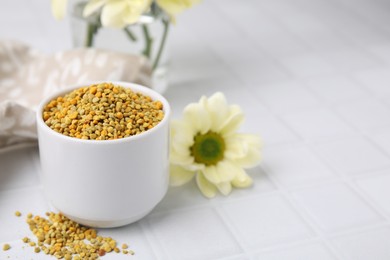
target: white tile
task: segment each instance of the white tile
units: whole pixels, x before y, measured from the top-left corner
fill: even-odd
[[[390,129],[388,128],[386,128],[383,132],[370,135],[370,139],[371,139],[379,146],[385,151],[386,151],[389,156],[390,156]]]
[[[259,62],[259,60],[267,58],[267,55],[261,50],[257,48],[252,42],[248,41],[241,41],[237,42],[229,41],[222,44],[218,42],[213,41],[210,46],[212,51],[218,56],[220,60],[225,62],[233,68],[237,68],[246,64],[255,62]],[[235,53],[239,49],[244,49],[247,50],[240,55],[229,55],[227,54]],[[241,32],[238,37],[243,37]]]
[[[383,219],[376,213],[355,193],[346,186],[342,184],[333,184],[324,186],[311,188],[299,191],[293,193],[294,197],[300,202],[308,213],[314,220],[319,227],[326,232],[330,232],[372,224],[376,224]]]
[[[209,47],[200,45],[190,52],[178,49],[173,53],[171,58],[172,62],[170,69],[173,73],[169,73],[169,85],[168,90],[170,90],[178,85],[181,88],[191,89],[190,88],[189,84],[196,84],[197,86],[208,85],[213,82],[217,82],[220,84],[229,83],[234,84],[238,84],[236,77],[231,72],[227,66],[223,64],[220,60]],[[191,63],[187,62],[191,59]],[[176,49],[178,47],[172,46]],[[198,73],[194,73],[195,70]]]
[[[133,257],[136,259],[157,259],[157,257],[154,253],[152,249],[138,223],[134,223],[120,228],[100,229],[98,231],[100,236],[107,237],[111,237],[117,241],[119,249],[124,242],[129,246],[129,249],[134,251],[135,253]],[[107,258],[114,258],[113,254],[109,254],[111,255],[106,255]],[[115,259],[117,259],[118,255],[115,255]],[[128,259],[129,256],[127,255],[125,259]]]
[[[168,191],[163,199],[156,207],[152,212],[152,215],[159,212],[171,210],[181,208],[190,207],[200,205],[211,205],[212,202],[204,197],[199,190],[196,184],[195,179],[186,184],[182,186],[178,187],[169,187]]]
[[[254,93],[252,86],[236,88],[238,87],[234,85],[229,85],[222,88],[219,85],[219,91],[223,91],[229,104],[235,104],[240,106],[244,113],[248,113],[253,112],[262,116],[269,113],[268,109],[261,103],[261,99],[258,98]]]
[[[332,112],[327,109],[322,108],[318,109],[315,109],[298,113],[289,114],[282,116],[285,122],[297,133],[304,139],[316,139],[325,137],[329,137],[341,135],[347,135],[353,133],[353,130],[337,116]]]
[[[265,146],[282,143],[294,142],[300,139],[279,119],[274,116],[267,114],[260,116],[255,116],[255,113],[246,115],[247,120],[243,123],[243,128],[248,129],[252,129],[255,131],[252,133],[258,133],[260,136]],[[248,119],[251,118],[251,120]]]
[[[299,53],[305,50],[305,46],[303,46],[290,30],[286,30],[285,26],[275,19],[274,15],[269,12],[265,8],[257,6],[262,3],[254,2],[248,2],[243,6],[233,8],[229,5],[219,5],[219,7],[225,14],[227,19],[237,27],[238,31],[244,34],[241,38],[247,39],[247,41],[232,41],[236,45],[240,45],[240,42],[245,42],[256,43],[257,47],[274,56],[281,56]],[[252,29],[254,24],[256,24],[256,30]],[[238,12],[244,8],[241,14]]]
[[[220,258],[217,260],[250,260],[252,259],[248,257],[250,256],[242,255],[238,255],[240,256],[235,256]]]
[[[226,40],[229,38],[237,38],[242,34],[235,27],[227,26],[226,27],[227,19],[220,19],[223,18],[229,18],[216,15],[215,9],[209,4],[196,5],[196,9],[188,10],[189,11],[193,11],[181,17],[180,21],[176,25],[171,27],[172,31],[177,27],[180,26],[188,33],[201,40],[205,39],[213,38],[213,43],[217,41],[222,48],[230,43]],[[195,23],[192,21],[197,19],[199,13],[202,13],[202,17],[208,20],[208,27],[206,31],[203,23]],[[182,32],[176,36],[179,38],[184,38]],[[248,9],[242,9],[243,13]],[[220,42],[223,38],[226,42]],[[245,15],[238,15],[238,17],[242,17]],[[241,41],[243,42],[250,43],[249,41]],[[249,18],[253,17],[250,14],[248,17]],[[235,41],[239,44],[241,42]],[[168,36],[171,37],[172,33]]]
[[[302,53],[306,52],[308,48],[302,41],[293,34],[288,31],[280,31],[276,32],[263,33],[259,35],[254,39],[258,47],[260,48],[275,58],[283,58]]]
[[[369,52],[370,52],[376,56],[380,59],[387,63],[388,66],[390,63],[390,46],[387,44],[383,44],[385,45],[376,45],[370,46],[367,48]]]
[[[256,13],[252,6],[248,4],[243,5],[237,2],[233,1],[228,4],[226,4],[223,2],[217,1],[213,1],[213,6],[215,6],[219,11],[224,13],[227,15],[231,16],[235,14],[240,17],[241,16],[247,16],[252,15]]]
[[[285,28],[278,23],[276,21],[272,15],[267,12],[267,11],[263,9],[259,9],[251,8],[249,3],[246,6],[247,10],[241,15],[237,15],[237,9],[230,9],[226,14],[226,18],[230,20],[235,23],[237,27],[239,27],[241,31],[244,31],[249,38],[256,38],[265,34],[273,32],[278,35],[286,32]],[[253,25],[256,24],[256,30],[253,30]],[[222,8],[226,11],[227,11],[227,8]]]
[[[351,43],[347,41],[343,38],[336,34],[334,31],[330,30],[331,31],[319,31],[307,33],[300,33],[299,36],[305,44],[309,46],[311,50],[322,52],[325,51],[335,51],[344,50],[350,48]]]
[[[388,216],[390,216],[390,188],[389,190],[390,184],[390,169],[381,171],[380,175],[371,176],[357,180],[358,186],[378,205],[387,212]]]
[[[198,210],[193,210],[154,215],[147,219],[155,236],[164,249],[166,256],[161,259],[211,259],[224,257],[240,253],[241,251],[230,232],[215,211],[210,209],[202,209]]]
[[[37,153],[36,147],[32,148],[14,150],[9,152],[1,153],[0,156],[0,191],[17,188],[39,185],[39,180],[37,170],[33,161],[32,153]]]
[[[0,191],[0,213],[2,226],[0,234],[0,241],[9,241],[21,239],[22,237],[32,235],[27,223],[25,221],[26,214],[30,213],[37,214],[42,216],[45,212],[49,210],[49,205],[47,204],[42,191],[37,188],[28,188],[24,189],[21,189],[9,191]],[[22,217],[15,217],[14,212],[18,210],[23,214]]]
[[[312,259],[319,260],[337,260],[323,244],[315,243],[310,243],[312,244],[298,246],[294,247],[284,248],[278,248],[278,249],[256,255],[255,259],[262,260],[314,260]]]
[[[365,100],[361,100],[354,102],[349,103],[340,106],[336,108],[340,114],[344,118],[353,125],[358,128],[364,130],[382,127],[385,126],[390,126],[390,109],[376,100],[372,99],[367,99]]]
[[[317,77],[311,78],[306,81],[308,87],[320,97],[326,101],[332,103],[342,103],[346,101],[354,100],[363,98],[367,96],[367,93],[363,90],[354,82],[348,78],[344,76],[329,76],[325,77]]]
[[[387,107],[390,107],[390,94],[385,94],[387,95],[384,95],[380,97],[382,101],[386,104],[387,104]]]
[[[320,106],[319,100],[312,94],[302,87],[301,83],[296,81],[288,81],[283,83],[267,85],[258,87],[253,89],[257,94],[258,98],[272,110],[277,113],[283,113],[297,111],[311,108]]]
[[[261,8],[268,11],[268,12],[272,14],[272,16],[279,20],[282,18],[288,16],[286,17],[296,16],[299,10],[300,9],[297,9],[295,5],[293,5],[288,1],[276,1],[268,2],[256,1],[252,1],[252,7],[255,8]]]
[[[264,151],[263,166],[268,174],[272,177],[277,178],[277,180],[288,187],[297,185],[310,184],[331,179],[335,177],[329,169],[310,151],[305,146],[299,145],[284,145],[266,149]]]
[[[273,183],[269,178],[269,177],[260,166],[250,169],[246,169],[246,172],[251,176],[253,180],[253,184],[251,187],[240,189],[238,188],[233,190],[229,197],[233,199],[240,198],[248,196],[253,196],[257,194],[264,194],[266,193],[275,191],[277,189]],[[221,202],[222,203],[226,202],[226,197],[224,196],[218,196],[213,200],[217,203]]]
[[[376,45],[386,43],[388,43],[389,39],[389,35],[384,33],[378,28],[368,23],[362,19],[357,19],[350,17],[349,21],[345,23],[341,23],[335,18],[335,29],[337,29],[340,34],[356,44],[363,47],[372,45]],[[350,16],[350,12],[346,17]]]
[[[1,248],[0,253],[0,259],[4,260],[23,259],[31,259],[36,260],[34,259],[45,260],[52,260],[54,256],[50,255],[47,255],[42,252],[38,255],[34,251],[34,247],[29,246],[22,242],[21,238],[15,241],[1,241],[0,244]],[[12,248],[7,251],[3,251],[2,249],[3,243],[8,243],[11,247]],[[27,228],[28,230],[28,227],[26,223]]]
[[[388,13],[386,8],[385,8],[387,3],[385,2],[378,1],[373,2],[365,0],[357,0],[359,1],[354,1],[354,3],[347,1],[345,3],[345,7],[352,10],[360,15],[363,19],[367,19],[369,21],[373,24],[379,27],[384,29],[386,28],[385,23],[389,22],[389,18]]]
[[[371,170],[382,169],[390,166],[390,161],[388,157],[383,154],[373,145],[364,139],[358,138],[348,138],[343,140],[338,140],[320,143],[316,143],[315,147],[319,154],[323,157],[334,167],[339,171],[346,174],[352,174],[364,172]]]
[[[239,88],[230,88],[224,92],[230,104],[238,104],[242,109],[245,115],[245,119],[242,125],[238,131],[240,132],[258,134],[264,142],[264,145],[269,145],[279,143],[291,142],[298,140],[297,136],[292,133],[281,121],[270,113],[269,109],[264,106],[261,99],[257,97],[255,88],[247,88],[249,89]]]
[[[228,65],[232,68],[233,73],[237,74],[244,83],[248,85],[251,84],[262,85],[271,84],[287,80],[291,78],[287,72],[280,66],[271,59],[263,59],[265,58],[257,60],[253,58],[250,63],[240,64],[234,64],[229,63]]]
[[[283,197],[276,195],[244,199],[228,203],[222,206],[226,216],[234,227],[240,238],[246,245],[252,248],[261,248],[277,244],[280,244],[306,238],[312,234],[310,229],[306,225],[298,214],[293,209]]]
[[[333,66],[321,56],[315,53],[305,53],[307,54],[302,54],[285,58],[280,59],[281,64],[290,72],[297,77],[303,78],[308,77],[315,76],[319,76],[332,74],[336,71]]]
[[[321,55],[324,59],[328,61],[335,67],[338,72],[347,72],[378,67],[381,63],[381,61],[373,55],[364,51],[365,50],[359,49],[350,48],[347,50],[332,51],[321,53]]]
[[[343,259],[348,260],[386,260],[390,259],[390,228],[388,227],[381,228],[358,234],[352,234],[348,236],[333,239],[333,243],[337,248],[339,252],[341,252]]]
[[[317,19],[314,15],[303,12],[299,11],[301,10],[296,9],[294,13],[290,13],[290,15],[288,16],[280,16],[281,21],[283,25],[287,27],[287,30],[295,34],[301,34],[305,33],[309,34],[313,32],[325,32],[329,31],[329,29],[327,25],[321,21]]]
[[[380,67],[380,68],[368,70],[360,71],[354,75],[354,76],[358,82],[374,93],[380,96],[386,94],[390,94],[390,90],[389,86],[390,82],[390,68],[386,67]]]

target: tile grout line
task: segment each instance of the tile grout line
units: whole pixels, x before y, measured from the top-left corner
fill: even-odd
[[[218,206],[215,205],[213,209],[213,210],[221,220],[224,225],[228,231],[232,236],[232,237],[242,251],[243,254],[249,257],[250,257],[249,253],[250,251],[246,244],[242,238],[240,238],[240,234],[236,232],[234,225],[232,226],[230,222],[227,218],[223,211],[224,211],[222,207],[220,206],[222,205]]]
[[[287,125],[288,129],[298,136],[302,144],[318,158],[322,160],[320,161],[323,163],[335,173],[335,169],[328,164],[326,160],[320,156],[315,152],[313,150],[309,144],[307,144],[306,140],[303,138]],[[341,255],[339,255],[338,250],[327,240],[328,236],[324,235],[321,231],[316,228],[316,223],[312,223],[310,217],[309,221],[305,220],[310,223],[312,228],[314,225],[317,234],[320,234],[322,240],[333,252],[337,257],[341,258]],[[338,174],[337,175],[338,171],[336,171],[335,178],[337,179],[351,188],[348,182],[348,179],[345,179],[345,176]],[[274,183],[278,188],[282,187],[283,190],[284,185],[282,184],[270,174],[266,173],[268,176]],[[326,105],[326,108],[330,109],[328,103],[316,94],[306,87],[303,88],[313,94],[322,101],[321,103]],[[372,207],[371,203],[367,203],[367,201],[363,202],[372,208],[378,214],[383,218],[387,220],[386,214],[384,217],[381,211],[376,209],[376,207]],[[286,127],[286,124],[280,114],[276,114],[265,104],[263,105],[267,107],[276,118],[283,122]],[[294,204],[290,199],[288,195],[289,191],[285,191],[285,197],[287,197],[290,203],[290,204]],[[351,126],[349,122],[343,122],[350,126]],[[356,133],[362,135],[359,131]],[[354,126],[352,129],[357,130]],[[296,211],[301,212],[297,208]],[[333,109],[330,110],[334,112]],[[338,115],[338,113],[335,114]]]
[[[338,169],[329,164],[328,161],[319,154],[314,150],[313,150],[311,145],[304,143],[310,151],[319,158],[321,158],[321,160],[332,172],[336,173],[336,176],[339,176],[342,183],[348,187],[372,210],[385,220],[386,224],[390,224],[390,216],[383,211],[380,206],[377,206],[375,202],[374,204],[371,200],[365,193],[360,191],[356,186],[356,178],[349,176],[345,173],[342,172]],[[339,115],[338,111],[333,108],[325,99],[323,102],[326,106],[326,108],[335,113],[345,123],[352,128],[359,137],[362,137],[376,148],[378,148],[376,144],[374,144],[368,137],[365,132],[360,131],[360,130],[352,125]],[[389,155],[381,149],[380,150],[382,154],[389,158]],[[367,170],[366,173],[372,172],[374,170]],[[382,169],[387,169],[390,167],[385,167]]]
[[[219,11],[217,7],[217,9],[214,9],[221,14],[230,24],[234,24],[234,27],[237,28],[237,32],[238,31],[247,38],[248,38],[248,43],[250,44],[257,49],[260,49],[267,56],[268,56],[273,63],[273,64],[279,68],[281,72],[285,73],[289,78],[294,78],[294,74],[288,69],[283,66],[279,61],[277,57],[275,57],[261,46],[259,46],[254,39],[250,37],[250,35],[239,27],[236,22],[235,22],[231,19],[230,19],[228,15],[222,11]],[[282,26],[283,29],[287,29],[276,19],[274,19],[274,22]],[[245,82],[241,77],[241,76],[238,77],[242,80],[239,80]],[[223,61],[227,67],[227,63]],[[284,30],[288,32],[290,31],[286,30]],[[305,45],[303,42],[301,44]]]
[[[333,255],[340,259],[342,259],[337,250],[336,251],[327,239],[326,240],[327,236],[316,226],[318,225],[307,212],[305,208],[301,206],[299,202],[292,196],[292,191],[290,190],[282,184],[273,176],[271,177],[275,184],[281,192],[283,196],[284,199],[288,201],[289,205],[294,209],[294,211],[303,221],[311,230],[314,234],[320,240],[325,244],[327,249],[330,250]],[[299,210],[302,208],[304,210]]]
[[[156,260],[165,260],[165,258],[161,258],[160,254],[157,252],[161,251],[163,251],[159,253],[165,254],[167,257],[166,250],[160,242],[154,235],[152,230],[151,229],[148,221],[148,217],[145,217],[145,218],[138,222],[138,223],[143,234],[144,234],[149,246],[151,249]],[[158,248],[159,246],[161,249],[160,251]],[[156,245],[157,243],[157,247],[156,249]]]

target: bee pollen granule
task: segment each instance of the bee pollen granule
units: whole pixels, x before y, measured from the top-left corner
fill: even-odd
[[[59,213],[50,212],[46,214],[48,218],[37,216],[25,219],[29,225],[30,229],[36,237],[38,241],[37,243],[32,242],[29,246],[34,247],[34,252],[38,253],[42,252],[48,255],[52,255],[59,259],[73,260],[82,259],[98,259],[113,251],[117,252],[117,241],[109,237],[105,237],[99,236],[97,230],[83,226],[71,220]],[[23,241],[27,243],[29,239],[24,237]],[[6,245],[2,248],[4,249]]]
[[[8,244],[4,244],[3,247],[3,251],[6,251],[10,249],[12,247]]]
[[[101,83],[77,89],[69,93],[52,100],[44,106],[42,117],[46,124],[55,131],[64,135],[81,139],[92,140],[111,140],[123,138],[142,133],[156,126],[164,118],[163,105],[161,101],[155,101],[150,97],[141,93],[137,93],[128,88],[126,88],[110,83]]]

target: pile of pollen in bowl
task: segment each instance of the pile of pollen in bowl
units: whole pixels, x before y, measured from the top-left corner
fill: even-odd
[[[58,97],[52,100],[44,107],[42,116],[46,124],[53,130],[66,136],[88,140],[111,140],[123,138],[139,134],[144,132],[156,126],[164,118],[163,105],[161,101],[155,100],[148,96],[111,83],[101,83],[77,89],[67,94]]]

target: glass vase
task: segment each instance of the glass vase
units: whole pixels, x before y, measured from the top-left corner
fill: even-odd
[[[156,5],[152,5],[150,11],[142,15],[137,23],[128,26],[122,29],[103,27],[100,21],[100,12],[84,18],[82,14],[86,2],[82,1],[76,3],[73,8],[71,21],[72,37],[74,47],[91,47],[121,52],[141,55],[145,56],[149,60],[153,70],[152,75],[152,86],[149,86],[162,94],[166,90],[168,83],[168,67],[169,63],[168,54],[168,32],[169,22],[162,11]]]

